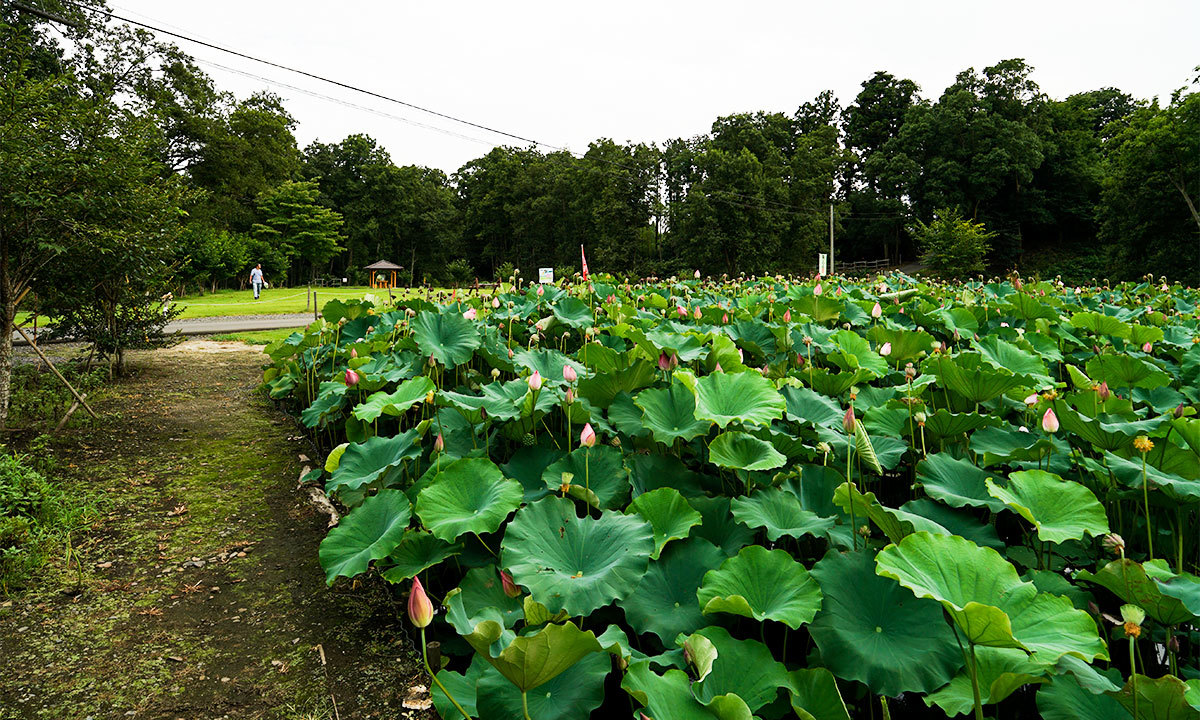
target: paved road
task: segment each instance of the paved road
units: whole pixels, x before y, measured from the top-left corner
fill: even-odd
[[[261,315],[182,319],[167,324],[166,334],[179,332],[185,335],[205,335],[304,327],[313,320],[311,313],[295,314]],[[25,341],[18,333],[14,333],[14,345],[26,345]],[[26,333],[31,333],[31,329],[26,329]]]

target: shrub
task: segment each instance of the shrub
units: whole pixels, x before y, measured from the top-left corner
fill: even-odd
[[[983,225],[961,217],[957,209],[943,209],[935,212],[935,220],[928,224],[918,221],[911,231],[923,253],[922,260],[932,272],[945,277],[960,278],[986,271],[986,258],[994,233],[987,231]]]
[[[12,588],[21,586],[44,564],[48,541],[56,529],[68,522],[73,514],[68,507],[63,493],[41,474],[29,467],[22,456],[4,454],[0,456],[0,591],[6,592]]]

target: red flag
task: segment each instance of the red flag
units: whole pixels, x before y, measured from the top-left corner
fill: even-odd
[[[583,280],[587,282],[589,278],[588,266],[586,261],[586,257],[584,253],[584,247],[581,243],[582,276]]]

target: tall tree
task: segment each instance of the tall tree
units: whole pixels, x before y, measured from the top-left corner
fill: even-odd
[[[289,182],[261,193],[258,199],[258,210],[263,222],[253,225],[253,232],[260,239],[285,248],[289,258],[299,258],[307,263],[311,280],[315,280],[318,273],[330,259],[342,251],[340,230],[343,221],[341,215],[318,202],[319,190],[315,182]],[[300,277],[294,271],[292,277]]]

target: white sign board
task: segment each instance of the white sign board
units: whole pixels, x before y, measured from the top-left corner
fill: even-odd
[[[828,254],[824,253],[819,253],[819,275],[824,276],[827,274],[828,264]]]
[[[554,281],[554,268],[539,268],[539,283],[548,284],[552,284]]]

